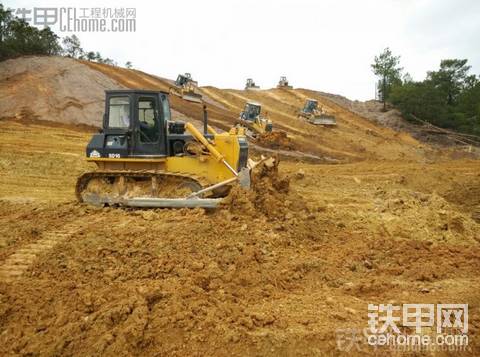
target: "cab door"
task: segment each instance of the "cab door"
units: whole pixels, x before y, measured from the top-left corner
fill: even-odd
[[[165,136],[163,112],[159,106],[160,105],[158,95],[154,94],[137,94],[135,100],[135,104],[134,108],[136,120],[134,131],[135,143],[135,156],[162,156],[166,155],[166,140]]]

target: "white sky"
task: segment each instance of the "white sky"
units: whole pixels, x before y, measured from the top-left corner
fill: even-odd
[[[76,32],[84,49],[98,51],[105,57],[114,58],[120,65],[130,60],[135,68],[172,79],[180,72],[190,72],[200,85],[212,85],[223,88],[243,88],[246,78],[251,76],[263,89],[276,86],[280,75],[286,75],[293,86],[318,90],[344,95],[352,99],[364,100],[373,98],[375,80],[370,67],[374,56],[388,45],[395,54],[401,55],[401,65],[417,80],[424,79],[427,70],[437,69],[442,58],[467,58],[475,74],[480,74],[480,0],[357,0],[318,1],[312,0],[203,0],[134,1],[114,0],[95,1],[83,0],[43,1],[31,0],[27,1],[2,1],[6,7],[31,9],[35,7],[117,8],[122,7],[136,7],[137,27],[135,33],[98,33]],[[59,32],[57,26],[52,29],[62,36],[72,34]]]

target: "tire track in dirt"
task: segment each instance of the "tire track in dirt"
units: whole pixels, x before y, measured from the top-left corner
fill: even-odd
[[[45,232],[40,239],[33,243],[28,244],[18,250],[7,258],[0,267],[0,281],[8,283],[13,281],[23,276],[27,270],[31,267],[38,258],[52,250],[55,246],[71,237],[80,230],[74,224],[70,224],[63,227],[62,229]]]

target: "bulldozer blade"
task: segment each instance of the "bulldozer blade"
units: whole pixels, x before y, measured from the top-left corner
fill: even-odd
[[[323,116],[319,117],[316,117],[312,119],[309,120],[309,122],[315,125],[334,126],[336,126],[336,119],[332,116]]]
[[[89,194],[84,196],[84,202],[92,205],[99,206],[109,205],[111,206],[116,205],[120,206],[144,208],[213,208],[217,207],[221,200],[220,198],[200,198],[196,197],[178,198],[167,198],[145,197],[134,197],[130,198],[118,197],[111,198],[107,197],[102,197],[96,194]]]
[[[239,173],[238,177],[238,181],[241,187],[249,189],[251,185],[250,169],[247,168],[243,168]]]
[[[198,103],[202,103],[202,96],[198,94],[192,93],[194,94],[189,93],[191,94],[183,94],[182,97],[185,100]]]
[[[144,198],[140,197],[138,198],[132,198],[123,200],[122,205],[130,207],[147,208],[216,208],[222,200],[218,198]]]

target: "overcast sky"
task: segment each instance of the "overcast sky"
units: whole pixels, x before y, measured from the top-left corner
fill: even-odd
[[[370,67],[374,56],[387,46],[396,54],[401,56],[401,65],[417,80],[424,79],[427,70],[437,69],[442,58],[467,58],[472,66],[472,73],[480,74],[480,0],[365,0],[361,1],[347,0],[326,1],[316,0],[173,0],[163,1],[83,0],[31,1],[2,1],[8,8],[61,7],[92,8],[136,8],[136,33],[95,32],[76,32],[85,50],[100,51],[104,57],[114,58],[120,65],[130,60],[136,69],[174,79],[179,72],[190,72],[200,85],[212,85],[223,88],[243,88],[246,78],[251,77],[263,88],[275,87],[280,75],[286,75],[294,86],[341,94],[353,99],[365,100],[373,98],[375,80]],[[55,24],[52,28],[61,36],[72,34],[60,31]]]

